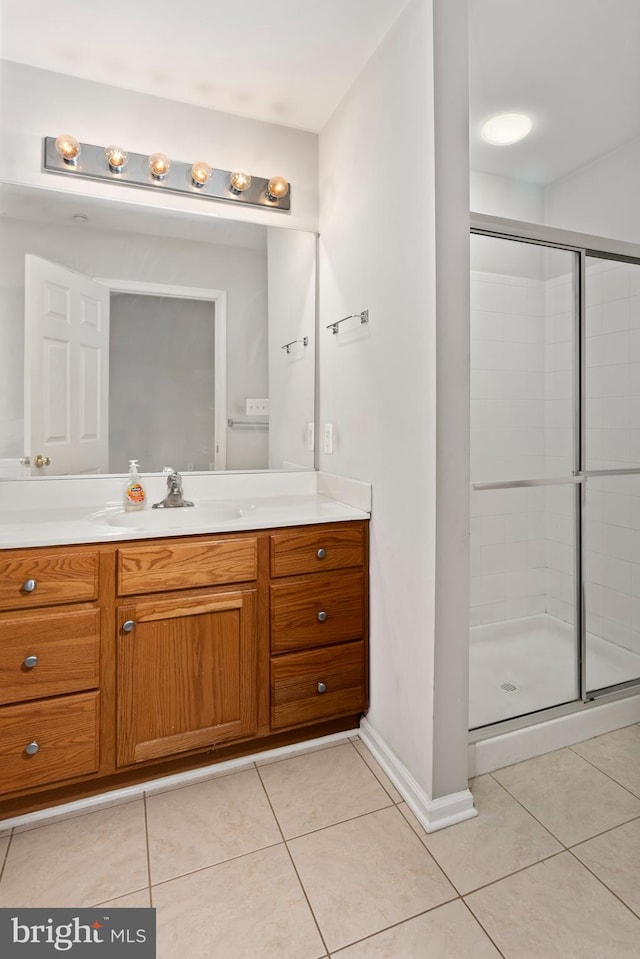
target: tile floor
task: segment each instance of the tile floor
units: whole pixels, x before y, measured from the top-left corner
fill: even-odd
[[[427,836],[360,740],[343,741],[285,759],[259,761],[250,767],[170,790],[150,789],[143,798],[0,835],[0,906],[156,906],[159,959],[413,959],[638,959],[640,955],[640,724],[476,778],[472,786],[479,817]]]

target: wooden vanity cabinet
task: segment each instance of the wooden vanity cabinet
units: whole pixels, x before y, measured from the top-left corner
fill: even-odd
[[[101,674],[100,669],[102,628],[106,617],[99,604],[101,584],[100,571],[102,559],[99,551],[84,547],[72,550],[60,548],[6,551],[0,558],[0,793],[4,794],[90,776],[100,771]]]
[[[214,761],[351,727],[367,706],[368,523],[359,521],[248,532],[158,538],[120,543],[0,551],[0,818]]]

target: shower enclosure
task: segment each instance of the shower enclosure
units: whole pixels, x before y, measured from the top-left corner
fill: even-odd
[[[640,257],[611,252],[616,244],[562,243],[558,231],[540,230],[544,240],[500,232],[495,227],[477,226],[471,235],[471,543],[470,728],[476,729],[567,704],[584,702],[640,683]]]

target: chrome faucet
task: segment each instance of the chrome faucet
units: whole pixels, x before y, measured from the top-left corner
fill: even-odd
[[[167,474],[167,492],[163,501],[153,504],[152,509],[167,508],[193,507],[194,503],[183,498],[183,494],[182,479],[181,475],[170,467],[165,467],[163,472]]]

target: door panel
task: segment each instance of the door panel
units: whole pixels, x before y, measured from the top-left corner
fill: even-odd
[[[51,474],[108,472],[108,439],[109,290],[87,277],[29,254],[25,260],[25,455],[31,457],[33,475],[47,475],[47,466],[39,467],[33,463],[37,455],[51,458]]]

